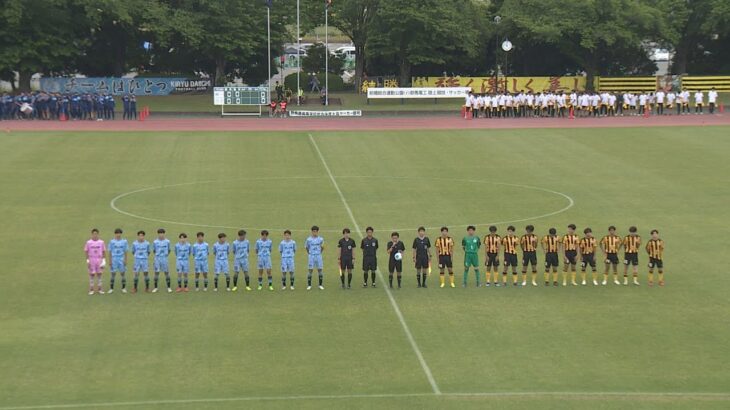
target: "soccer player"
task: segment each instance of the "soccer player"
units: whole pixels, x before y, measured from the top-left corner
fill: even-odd
[[[605,264],[604,279],[603,277],[602,285],[606,285],[608,280],[610,266],[613,266],[614,283],[619,286],[617,267],[619,262],[618,253],[622,243],[621,238],[617,235],[615,226],[610,226],[608,229],[609,234],[603,237],[600,242],[600,246],[604,254]]]
[[[296,242],[291,239],[291,230],[284,230],[284,238],[279,245],[279,251],[281,255],[281,274],[282,290],[286,290],[286,281],[287,273],[289,273],[290,279],[290,290],[295,290],[294,284],[295,278],[294,274],[295,268],[294,258],[297,250]]]
[[[308,255],[308,271],[307,282],[308,280],[307,290],[311,290],[311,286],[313,271],[316,268],[318,272],[319,289],[324,291],[323,280],[323,260],[322,255],[324,248],[324,239],[319,234],[319,226],[312,226],[311,231],[311,236],[308,237],[305,242],[305,249]]]
[[[716,103],[717,105],[718,94],[714,87],[708,92],[708,96],[709,110],[710,114],[714,114]]]
[[[93,295],[95,293],[94,288],[94,278],[96,278],[97,286],[97,292],[100,294],[104,294],[102,287],[102,276],[103,266],[105,265],[104,260],[106,252],[106,247],[104,241],[99,238],[99,230],[94,227],[91,231],[91,238],[85,244],[84,251],[86,259],[89,277],[89,295]]]
[[[664,241],[660,239],[658,230],[654,229],[651,232],[651,238],[647,243],[646,250],[649,255],[650,262],[649,263],[648,285],[653,287],[654,277],[654,269],[658,269],[659,283],[658,281],[659,286],[664,286],[663,258],[662,260],[664,248]]]
[[[464,268],[462,286],[467,287],[468,274],[470,267],[473,267],[475,275],[476,287],[480,287],[480,278],[478,257],[478,253],[480,248],[481,242],[477,236],[475,236],[476,227],[471,225],[467,227],[467,235],[462,240],[462,248],[465,252],[464,261]]]
[[[401,289],[402,275],[402,257],[405,250],[405,246],[403,242],[399,240],[399,233],[394,231],[391,235],[391,240],[387,243],[386,250],[389,256],[389,283],[391,290],[393,287],[393,276],[397,271],[397,277],[398,289]],[[396,254],[400,253],[401,258],[396,260]]]
[[[567,280],[568,272],[570,269],[571,275],[571,283],[573,286],[577,286],[576,279],[576,275],[577,253],[579,245],[579,238],[577,234],[575,234],[576,227],[573,223],[567,226],[567,232],[561,239],[562,248],[565,260],[564,259],[563,278],[563,286],[567,286]]]
[[[514,235],[515,231],[515,227],[510,225],[507,229],[507,235],[502,240],[502,246],[504,250],[503,284],[506,285],[508,269],[511,265],[513,277],[513,286],[517,286],[518,275],[517,268],[518,263],[517,260],[517,251],[520,241],[518,237]]]
[[[697,90],[694,95],[695,103],[695,114],[704,114],[703,108],[704,102],[704,94],[701,90]]]
[[[550,282],[550,271],[552,268],[552,281],[554,286],[558,286],[558,274],[559,258],[558,254],[560,246],[560,239],[557,235],[557,232],[555,228],[549,228],[549,234],[542,238],[542,249],[545,254],[545,272],[544,274],[545,286],[549,286]]]
[[[111,271],[110,288],[108,293],[112,294],[114,290],[116,274],[118,273],[121,275],[122,293],[127,293],[126,288],[126,273],[127,257],[129,248],[128,241],[122,237],[123,231],[118,227],[114,232],[114,238],[109,241],[108,249],[110,258]]]
[[[143,272],[145,284],[145,292],[149,292],[149,256],[151,253],[151,246],[149,242],[145,240],[145,231],[141,230],[137,232],[137,240],[132,243],[132,252],[135,258],[134,269],[134,285],[132,293],[136,293],[138,289],[139,274]]]
[[[633,226],[629,228],[629,234],[623,240],[622,245],[624,249],[624,262],[625,266],[624,273],[624,285],[628,285],[628,275],[629,265],[633,266],[633,285],[639,285],[638,278],[638,253],[641,243],[641,239],[637,232],[637,228]]]
[[[261,230],[261,237],[256,241],[255,248],[257,254],[258,284],[257,290],[262,290],[263,286],[263,274],[265,269],[267,275],[269,291],[274,291],[271,271],[272,267],[271,255],[272,251],[272,241],[268,238],[269,232],[266,230]]]
[[[425,234],[425,227],[419,227],[417,237],[414,239],[412,247],[413,251],[413,262],[414,262],[417,274],[417,278],[418,288],[427,288],[426,282],[430,266],[431,254],[430,247],[431,249],[431,243],[429,238]]]
[[[436,247],[438,254],[438,260],[440,272],[440,287],[445,288],[445,270],[448,269],[450,287],[455,288],[453,266],[453,256],[454,242],[452,238],[448,235],[449,231],[447,227],[441,227],[441,236],[436,239],[435,247]]]
[[[210,249],[209,244],[204,241],[204,233],[199,231],[196,235],[197,240],[195,244],[192,245],[192,249],[195,266],[195,288],[196,292],[199,291],[199,278],[202,273],[204,286],[202,291],[207,291],[208,287],[208,270],[209,272],[208,260]]]
[[[597,246],[596,238],[593,236],[591,228],[585,228],[584,231],[585,236],[579,241],[579,248],[581,252],[581,276],[582,280],[581,284],[585,286],[586,284],[586,270],[587,266],[591,266],[592,272],[593,284],[598,286],[595,257],[595,253]]]
[[[352,271],[354,267],[354,250],[356,247],[356,243],[350,236],[351,232],[349,228],[344,228],[342,232],[343,236],[338,243],[338,263],[342,289],[345,289],[345,274],[347,274],[347,289],[351,289]]]
[[[527,286],[527,269],[529,263],[532,268],[532,285],[537,286],[536,277],[537,279],[537,260],[536,251],[538,243],[538,239],[534,232],[534,225],[528,225],[525,229],[525,234],[520,239],[520,245],[523,252],[522,269],[522,286]]]
[[[191,244],[187,240],[187,233],[180,233],[178,242],[175,246],[176,267],[177,275],[177,287],[176,291],[177,293],[189,291],[188,285],[189,277],[189,261],[192,248]]]
[[[496,287],[500,287],[499,278],[499,249],[501,245],[501,237],[497,234],[497,230],[496,226],[489,226],[489,234],[484,237],[483,242],[485,247],[486,259],[485,266],[486,264],[486,286],[489,286],[493,277],[493,282]]]
[[[157,230],[158,238],[153,241],[154,267],[155,272],[154,275],[154,287],[152,292],[155,293],[158,291],[158,285],[160,272],[164,272],[167,286],[168,293],[171,293],[169,267],[168,259],[171,249],[170,241],[165,236],[165,230],[161,228]]]
[[[376,287],[377,257],[377,250],[379,246],[378,240],[373,236],[374,230],[372,227],[366,227],[366,237],[362,239],[361,246],[363,257],[362,267],[363,271],[363,286],[365,289],[368,285],[368,273],[370,272],[372,287]]]
[[[232,242],[232,251],[234,255],[234,266],[233,287],[232,289],[234,292],[238,290],[237,283],[238,285],[239,272],[243,272],[247,291],[251,291],[250,285],[249,266],[249,241],[246,237],[246,230],[238,230],[238,238]]]
[[[226,290],[230,292],[230,281],[229,264],[230,244],[226,241],[227,235],[224,233],[218,233],[218,241],[213,246],[213,251],[215,260],[214,273],[214,291],[217,292],[218,288],[219,275],[222,274],[225,276],[226,284]]]

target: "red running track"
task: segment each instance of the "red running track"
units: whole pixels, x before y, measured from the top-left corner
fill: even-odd
[[[36,121],[0,121],[0,128],[7,132],[18,131],[130,131],[134,132],[147,131],[353,131],[459,129],[522,129],[545,128],[590,128],[680,126],[715,126],[730,125],[730,114],[725,114],[704,115],[664,116],[652,116],[647,118],[635,116],[625,117],[579,118],[574,119],[550,118],[482,119],[465,120],[457,116],[368,117],[342,118],[154,118],[154,116],[143,121]]]

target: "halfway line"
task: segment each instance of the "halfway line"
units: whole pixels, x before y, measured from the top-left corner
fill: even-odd
[[[411,332],[399,307],[390,290],[387,285],[386,281],[379,269],[376,272],[400,323],[413,350],[417,357],[422,369],[426,376],[432,389],[434,394],[440,395],[441,392],[426,361]],[[309,140],[318,155],[321,162],[326,171],[344,206],[359,237],[363,239],[363,234],[346,199],[343,194],[319,147],[311,133],[308,134]]]

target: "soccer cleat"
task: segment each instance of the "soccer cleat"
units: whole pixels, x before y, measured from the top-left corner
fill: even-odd
[[[218,288],[216,286],[213,290],[214,292],[218,292]]]
[[[548,282],[547,280],[545,283],[545,286],[549,286],[550,284],[549,280]]]
[[[258,291],[260,291],[264,288],[263,287],[262,285],[258,285],[257,288]]]
[[[137,289],[132,289],[131,292],[132,294],[136,294],[137,293]]]
[[[527,286],[527,282],[525,281],[523,281],[522,284],[523,288],[525,286]]]
[[[250,291],[253,289],[249,286],[246,286],[246,291]]]
[[[586,281],[587,280],[583,280],[581,284],[581,285],[585,286],[587,284]]]
[[[189,288],[188,287],[184,287],[183,290],[184,294],[185,293],[189,292]]]
[[[114,290],[115,289],[112,289],[110,288],[107,293],[110,294],[112,294]]]
[[[167,288],[167,292],[170,293],[172,293],[173,292],[171,288]]]
[[[427,285],[424,283],[422,286],[422,288],[427,288]],[[349,286],[348,287],[349,289]]]
[[[290,290],[294,291],[295,289],[295,288],[292,284],[290,287]]]
[[[273,285],[269,285],[268,289],[270,290],[268,291],[274,291],[274,289]]]
[[[553,284],[555,287],[559,286],[558,282],[556,281],[554,281]]]
[[[234,286],[232,289],[233,292],[237,292],[238,288],[237,286]]]
[[[659,281],[658,283],[660,287],[663,287],[665,283],[664,283],[663,279],[662,281]]]
[[[101,295],[105,294],[105,293],[104,291],[100,289],[100,290],[97,291],[97,293]]]
[[[145,293],[150,293],[151,292],[149,288],[146,288],[145,291]]]
[[[363,283],[362,287],[365,288],[369,287],[368,286],[367,283]]]
[[[639,285],[640,285],[638,281],[638,279],[634,279],[633,282],[633,284],[638,286]]]
[[[578,284],[574,281],[572,281],[571,284],[573,286],[578,286]]]
[[[180,293],[184,291],[183,290],[181,287],[177,287],[176,292],[176,293]]]
[[[598,286],[598,281],[596,280],[593,281],[594,286]]]
[[[195,289],[196,293],[197,292],[200,290],[197,286]]]
[[[648,281],[647,285],[650,287],[653,287],[653,281]]]
[[[440,288],[444,288],[445,286],[444,282],[443,284],[442,282],[440,285]]]
[[[601,284],[603,285],[607,285],[607,281],[604,279]]]
[[[310,289],[312,288],[310,284],[309,286],[307,286],[306,290],[312,290]]]
[[[324,290],[325,289],[323,285],[319,285],[319,289],[322,290]]]
[[[485,287],[490,287],[490,283],[488,282],[486,282],[485,285]]]
[[[615,286],[616,285],[620,285],[620,283],[616,278],[614,281]]]
[[[567,282],[565,281],[563,281],[562,285],[565,286],[567,286]]]
[[[287,289],[287,288],[285,285],[281,287],[281,289],[282,291]]]
[[[96,293],[92,290],[91,289],[88,293],[88,295],[93,295]]]
[[[451,288],[455,288],[456,287],[454,283],[451,283],[450,286]],[[374,284],[373,287],[375,286]]]
[[[226,291],[229,292],[231,291],[231,288],[226,288]]]
[[[496,282],[495,285],[495,287],[499,287],[502,285],[498,282]]]
[[[124,288],[120,291],[124,294],[128,293],[126,292],[128,291]]]
[[[158,288],[154,288],[152,291],[152,293],[157,293],[158,292]]]
[[[538,286],[537,282],[536,281],[532,281],[532,286]]]
[[[623,285],[628,285],[628,279],[626,278],[624,278]]]
[[[205,292],[207,292],[208,288],[206,287],[204,287],[203,290]]]

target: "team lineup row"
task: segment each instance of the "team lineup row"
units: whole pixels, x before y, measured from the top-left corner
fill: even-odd
[[[582,238],[577,235],[575,224],[569,224],[564,235],[558,236],[556,228],[550,228],[547,235],[538,239],[533,225],[527,225],[522,236],[515,235],[515,227],[508,226],[506,236],[499,236],[496,226],[489,226],[489,233],[482,238],[476,237],[476,226],[469,226],[460,244],[465,255],[462,286],[466,287],[470,269],[474,271],[476,287],[481,287],[479,254],[484,253],[486,272],[484,286],[506,286],[511,267],[512,286],[528,286],[528,268],[531,268],[531,285],[537,286],[538,265],[537,256],[538,246],[544,253],[544,286],[559,286],[560,255],[563,257],[563,286],[567,286],[569,275],[571,285],[577,286],[577,265],[581,265],[581,285],[587,285],[587,268],[591,268],[593,285],[599,286],[596,258],[597,250],[602,250],[605,268],[600,285],[606,285],[612,270],[614,284],[620,285],[618,268],[619,252],[623,249],[623,285],[628,285],[629,269],[635,285],[639,285],[638,276],[639,254],[642,242],[636,227],[632,226],[623,238],[616,234],[616,229],[613,225],[599,242],[589,227],[584,229]],[[126,293],[127,255],[131,253],[134,259],[133,293],[137,292],[141,273],[143,277],[146,292],[157,293],[160,275],[164,273],[168,293],[172,292],[168,257],[174,251],[177,276],[177,292],[189,292],[190,257],[193,259],[195,291],[201,290],[208,291],[209,256],[214,258],[214,291],[218,291],[219,276],[224,275],[227,291],[238,291],[239,272],[244,275],[246,290],[251,290],[249,271],[250,244],[245,230],[239,230],[237,239],[229,243],[225,233],[220,233],[212,246],[207,243],[203,232],[196,233],[196,242],[190,243],[185,233],[180,233],[174,247],[162,228],[157,230],[158,237],[151,243],[146,240],[144,231],[137,232],[137,239],[131,243],[122,237],[123,231],[118,228],[108,245],[99,238],[99,229],[93,229],[84,249],[89,276],[89,294],[103,294],[102,275],[108,255],[110,259],[110,287],[107,293],[113,293],[117,274],[121,276],[122,293]],[[431,274],[432,245],[425,228],[421,227],[411,246],[418,288],[427,288],[427,277]],[[317,271],[319,289],[324,289],[324,241],[317,226],[313,226],[304,246],[308,257],[307,291],[312,288],[313,273]],[[433,247],[437,256],[441,288],[445,288],[447,271],[450,287],[455,287],[453,264],[455,243],[447,227],[442,227]],[[340,280],[342,289],[351,289],[357,243],[350,237],[351,231],[345,227],[337,244],[337,255]],[[273,291],[272,263],[273,243],[267,230],[263,230],[254,245],[258,275],[258,290],[263,290],[265,273],[269,290]],[[360,244],[362,256],[363,287],[376,286],[378,240],[369,226]],[[281,258],[281,290],[287,289],[287,274],[289,279],[289,289],[294,290],[295,255],[298,249],[290,230],[285,230],[278,248]],[[394,275],[397,280],[397,287],[401,289],[403,266],[406,248],[398,232],[393,232],[387,245],[389,286],[393,288]],[[658,285],[664,286],[663,256],[664,242],[655,228],[645,247],[649,260],[648,285],[653,286],[655,268],[658,274]],[[150,287],[149,259],[152,255],[154,275],[152,290]],[[518,272],[518,249],[522,252],[521,281]],[[233,278],[230,274],[229,257],[233,254]],[[500,251],[504,259],[500,281]]]

